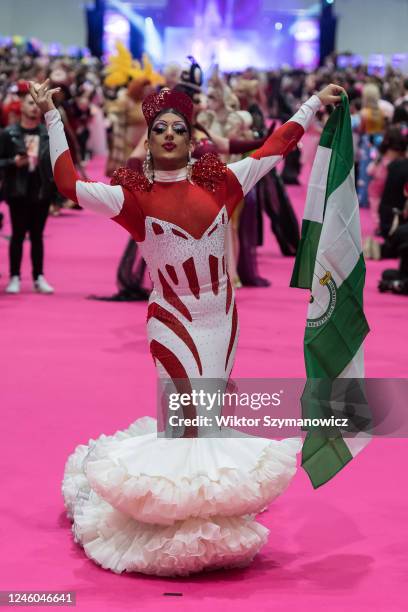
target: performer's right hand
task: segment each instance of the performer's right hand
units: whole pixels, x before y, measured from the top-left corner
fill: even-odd
[[[32,81],[29,81],[29,91],[32,97],[37,105],[40,109],[43,114],[50,110],[52,110],[56,108],[53,101],[52,96],[59,91],[61,88],[48,89],[49,84],[50,80],[48,79],[43,83],[41,85]]]

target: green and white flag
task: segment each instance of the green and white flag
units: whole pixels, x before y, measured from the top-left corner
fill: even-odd
[[[363,379],[364,375],[363,341],[369,330],[363,309],[363,292],[365,277],[365,265],[362,253],[359,208],[355,187],[353,141],[348,101],[346,95],[331,115],[322,133],[310,177],[302,227],[302,233],[290,286],[311,289],[311,296],[308,310],[304,342],[306,372],[308,379],[329,379],[344,378]],[[302,464],[308,473],[314,486],[319,486],[335,475],[367,442],[366,435],[359,435],[354,438],[344,438],[339,434],[335,439],[308,435],[302,451]]]

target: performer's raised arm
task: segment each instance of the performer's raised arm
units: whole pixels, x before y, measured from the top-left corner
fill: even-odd
[[[317,94],[310,97],[299,109],[290,120],[285,123],[277,130],[271,134],[260,148],[246,158],[228,165],[229,169],[238,180],[242,190],[243,196],[247,194],[255,184],[285,157],[289,152],[293,150],[309,126],[315,114],[322,105],[334,104],[341,101],[341,93],[345,93],[344,89],[340,86],[332,84],[327,86]]]
[[[30,82],[30,93],[44,115],[49,135],[51,161],[55,181],[58,189],[61,194],[84,207],[110,218],[116,217],[121,212],[125,198],[124,190],[120,185],[112,186],[99,182],[85,181],[80,178],[75,168],[69,149],[60,113],[54,105],[52,97],[60,88],[48,89],[49,79],[41,85]]]

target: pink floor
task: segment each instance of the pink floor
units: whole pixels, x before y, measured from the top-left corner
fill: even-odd
[[[121,227],[85,212],[68,212],[49,221],[46,231],[47,277],[57,290],[53,297],[32,294],[26,246],[23,293],[17,297],[0,294],[0,403],[2,410],[1,462],[1,551],[0,590],[75,590],[80,610],[262,610],[286,611],[407,610],[408,517],[405,440],[377,440],[330,483],[315,492],[301,469],[290,488],[259,520],[271,529],[269,543],[247,570],[217,572],[184,579],[167,580],[133,575],[118,576],[94,565],[72,541],[69,521],[65,518],[60,489],[64,461],[76,445],[100,434],[114,432],[144,414],[155,414],[155,375],[145,336],[146,305],[98,303],[85,299],[89,293],[112,294],[117,261],[127,239]],[[261,272],[273,281],[270,289],[241,289],[238,294],[241,334],[234,375],[248,377],[303,377],[302,340],[308,294],[288,287],[293,260],[281,258],[274,240],[270,238],[260,253]],[[364,305],[372,331],[366,343],[366,368],[368,377],[406,377],[407,368],[407,298],[379,294],[375,286],[384,264],[369,262]],[[0,237],[0,293],[7,282],[7,224]],[[293,187],[290,192],[299,214],[303,207],[305,187]],[[363,211],[364,232],[371,228],[370,216]],[[100,164],[93,162],[89,175],[100,175]],[[162,596],[167,591],[183,592],[183,597]]]

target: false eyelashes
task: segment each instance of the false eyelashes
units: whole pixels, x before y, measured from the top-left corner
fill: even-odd
[[[151,129],[154,133],[159,135],[164,133],[167,129],[168,128],[167,124],[163,123],[158,123]],[[187,133],[187,129],[185,125],[180,123],[181,124],[173,124],[172,127],[173,131],[178,135],[182,135],[186,133]]]

